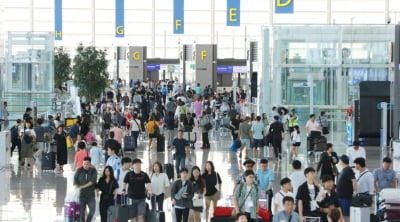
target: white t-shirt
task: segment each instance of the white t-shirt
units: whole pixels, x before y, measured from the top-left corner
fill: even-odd
[[[274,214],[285,209],[283,207],[283,202],[282,202],[284,197],[289,196],[294,198],[295,200],[295,197],[293,193],[289,191],[285,193],[283,190],[281,190],[274,195],[274,199],[273,203],[278,205],[278,209]],[[275,210],[275,207],[272,209]]]
[[[115,177],[117,181],[119,186],[118,189],[118,194],[122,194],[122,185],[125,177],[127,173],[132,171],[133,170],[129,169],[125,171],[121,168],[115,171]],[[129,183],[128,185],[127,183],[126,190],[128,190]]]
[[[28,135],[32,135],[32,136],[36,137],[36,133],[35,133],[34,129],[24,129],[26,130],[22,129],[20,131],[20,135],[21,137],[24,133]]]
[[[131,122],[130,123],[131,131],[140,131],[139,125],[140,127],[141,121],[138,119],[133,119],[129,121]]]
[[[289,176],[289,180],[290,178],[293,189],[293,193],[295,196],[297,195],[297,191],[300,185],[301,185],[306,182],[306,178],[303,172],[301,170],[299,171],[294,172]]]
[[[316,200],[316,192],[314,184],[307,184],[308,188],[311,201],[310,202],[310,209],[311,211],[315,211],[318,207]]]
[[[292,134],[292,141],[299,142],[301,142],[301,139],[300,134],[297,133],[297,131],[293,131]]]
[[[167,174],[163,173],[161,173],[158,175],[157,175],[154,173],[150,175],[152,190],[152,191],[155,195],[159,195],[163,193],[164,193],[164,191],[165,187],[169,187],[170,184],[169,181]]]
[[[313,123],[311,120],[308,120],[306,124],[307,133],[310,134],[311,131],[320,131],[320,127],[319,123],[315,120]]]
[[[358,150],[354,149],[354,147],[350,147],[346,150],[346,154],[349,158],[349,165],[351,166],[355,166],[354,161],[356,159],[360,157],[366,159],[366,153],[364,148],[363,147],[359,147]]]

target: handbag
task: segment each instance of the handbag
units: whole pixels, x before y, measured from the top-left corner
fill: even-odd
[[[203,207],[203,198],[199,198],[197,195],[197,198],[193,198],[192,200],[193,204],[193,207]]]
[[[372,196],[368,194],[368,192],[364,193],[358,193],[352,198],[351,202],[351,206],[354,207],[370,207],[372,204]]]
[[[338,176],[338,170],[336,166],[337,165],[335,165],[332,163],[331,162],[333,176],[336,176],[334,177]]]

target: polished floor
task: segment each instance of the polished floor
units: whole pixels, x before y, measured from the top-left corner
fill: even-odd
[[[40,163],[36,163],[31,169],[22,168],[17,166],[17,155],[14,155],[9,166],[1,170],[0,175],[0,221],[21,221],[46,222],[63,221],[63,211],[64,199],[67,192],[73,190],[71,165],[73,162],[73,151],[69,149],[69,165],[65,167],[65,172],[61,174],[53,172],[42,172],[40,169]],[[189,168],[194,165],[200,166],[203,169],[205,161],[210,160],[214,162],[217,170],[222,177],[223,183],[223,198],[218,205],[225,205],[227,199],[232,192],[235,178],[243,171],[241,162],[236,153],[229,152],[228,148],[231,144],[231,138],[229,134],[221,134],[217,132],[210,133],[211,146],[210,150],[200,150],[201,142],[196,143],[196,147],[191,161],[186,161]],[[143,171],[149,171],[149,164],[157,160],[161,162],[165,162],[170,161],[172,155],[168,152],[162,153],[155,153],[147,150],[147,140],[143,140],[137,152],[127,154],[132,157],[137,157],[143,159]],[[289,175],[291,171],[291,159],[288,154],[280,161],[270,161],[269,167],[275,172],[274,190],[278,192],[280,179]],[[381,153],[379,147],[367,147],[367,167],[371,170],[380,166]],[[309,166],[316,166],[318,160],[314,157],[308,158],[306,154],[305,146],[301,145],[301,154],[299,158],[302,162],[304,167]],[[329,139],[334,145],[334,149],[339,155],[345,153],[346,147],[340,135],[339,138]],[[164,207],[166,214],[166,221],[173,221],[172,217],[170,200],[169,199],[164,203]],[[100,221],[98,216],[95,221]],[[101,168],[97,171],[101,174]],[[286,154],[287,145],[284,149]],[[396,167],[400,165],[396,162]]]

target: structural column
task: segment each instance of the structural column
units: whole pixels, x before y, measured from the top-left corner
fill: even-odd
[[[400,115],[400,69],[399,65],[400,59],[400,25],[395,25],[395,42],[393,52],[394,50],[394,80],[391,91],[391,97],[390,95],[391,102],[393,105],[393,116],[392,120],[393,134],[394,132],[393,139],[395,140],[399,140]]]

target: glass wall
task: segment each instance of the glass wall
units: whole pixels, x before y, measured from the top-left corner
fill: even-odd
[[[300,123],[305,124],[310,113],[318,113],[323,110],[328,112],[330,119],[344,122],[344,111],[352,104],[354,100],[359,98],[359,91],[358,86],[361,81],[387,81],[392,79],[393,73],[392,48],[394,40],[394,26],[388,25],[331,26],[307,25],[309,26],[273,26],[272,31],[272,41],[267,35],[265,41],[273,42],[271,73],[272,82],[271,105],[283,105],[297,109],[301,118]],[[344,125],[333,127],[338,127],[344,130]],[[264,55],[268,55],[268,51],[264,51]]]

